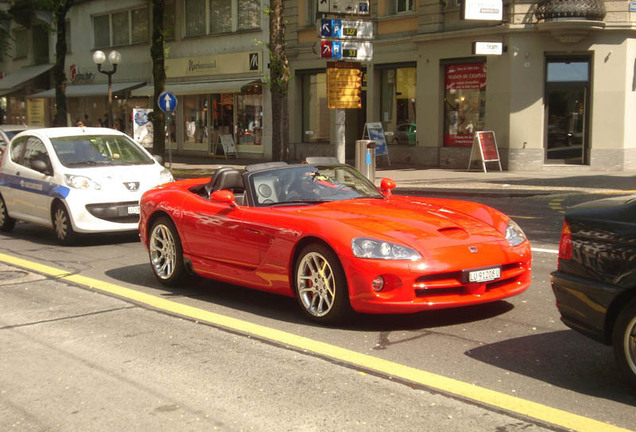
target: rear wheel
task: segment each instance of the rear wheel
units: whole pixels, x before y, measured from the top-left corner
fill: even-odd
[[[636,386],[636,299],[633,299],[626,305],[620,313],[614,326],[613,343],[615,357],[621,372],[631,383],[632,385]]]
[[[339,259],[333,251],[324,245],[316,243],[308,245],[302,249],[296,262],[294,275],[296,295],[301,308],[306,315],[314,321],[326,324],[340,323],[352,313],[348,295],[347,281]]]
[[[16,220],[10,217],[7,210],[6,205],[1,195],[0,198],[0,231],[4,232],[8,232],[12,230],[15,226]]]
[[[149,257],[154,274],[161,283],[167,286],[175,286],[185,281],[188,277],[183,258],[183,251],[179,235],[173,222],[168,217],[160,217],[152,225],[149,238]]]
[[[71,245],[77,240],[77,233],[74,231],[69,213],[64,204],[58,202],[53,209],[53,215],[52,219],[54,231],[59,242],[65,245]]]

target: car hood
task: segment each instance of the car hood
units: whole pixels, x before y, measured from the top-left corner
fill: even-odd
[[[118,189],[123,186],[129,190],[139,190],[143,191],[151,188],[163,182],[161,175],[162,167],[157,164],[149,164],[147,165],[136,165],[111,167],[95,167],[67,170],[65,174],[84,176],[89,178],[100,185],[103,189],[112,188]]]
[[[397,241],[407,245],[424,247],[428,249],[468,243],[496,242],[505,241],[504,235],[492,226],[479,219],[464,213],[422,200],[365,199],[332,202],[299,210],[305,217],[314,217],[324,221],[335,221],[347,225],[359,233],[355,236],[372,236],[376,238]]]

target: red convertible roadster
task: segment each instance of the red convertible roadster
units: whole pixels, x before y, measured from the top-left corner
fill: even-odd
[[[192,274],[275,293],[296,297],[302,310],[310,319],[325,323],[339,322],[353,311],[365,313],[405,313],[491,302],[522,293],[531,284],[531,252],[528,240],[515,222],[497,210],[474,202],[401,196],[391,194],[395,184],[391,179],[382,179],[380,190],[351,166],[336,164],[291,164],[273,162],[248,166],[243,170],[227,167],[219,168],[211,178],[183,180],[163,185],[144,193],[141,203],[140,237],[148,252],[152,268],[159,281],[168,286],[181,284]]]

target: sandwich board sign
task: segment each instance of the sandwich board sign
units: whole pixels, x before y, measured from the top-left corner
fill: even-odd
[[[487,173],[486,163],[491,162],[497,162],[499,167],[499,171],[502,171],[501,163],[494,131],[475,131],[473,141],[468,167],[468,171],[470,171],[472,163],[476,156],[480,157],[477,161],[481,160],[483,171]],[[474,154],[478,152],[478,156]]]

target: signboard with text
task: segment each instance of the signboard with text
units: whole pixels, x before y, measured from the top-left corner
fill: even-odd
[[[370,0],[318,0],[318,12],[321,13],[343,14],[360,15],[369,15],[370,11]]]
[[[461,12],[462,12],[462,19],[467,20],[484,20],[501,21],[502,19],[503,4],[502,0],[463,0]]]
[[[502,171],[498,149],[494,131],[477,131],[474,135],[473,145],[471,152],[468,168],[470,172],[472,162],[475,158],[475,153],[479,153],[479,158],[482,164],[482,170],[487,173],[486,162],[498,162],[499,170]]]
[[[319,36],[325,38],[348,39],[364,39],[368,40],[373,38],[373,24],[371,21],[353,20],[327,19],[322,19],[317,22],[317,29]]]
[[[329,109],[361,109],[361,93],[362,75],[360,63],[354,62],[327,62],[327,104]]]
[[[337,60],[353,60],[365,62],[373,61],[373,44],[370,42],[360,42],[332,41],[322,40],[320,43],[320,57]]]

